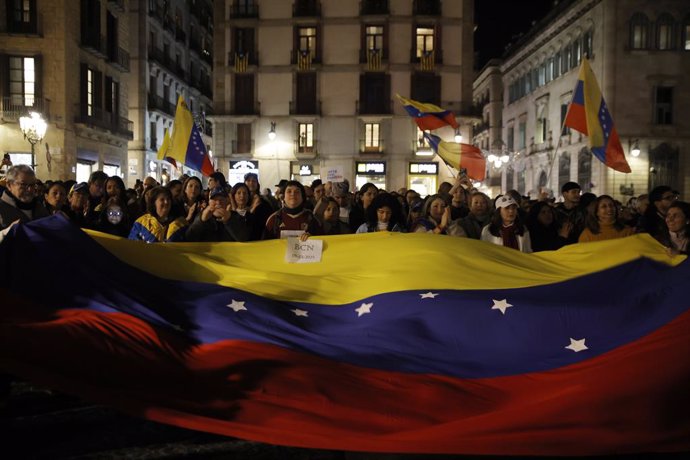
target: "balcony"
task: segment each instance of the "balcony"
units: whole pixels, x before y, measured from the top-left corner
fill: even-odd
[[[230,115],[235,115],[233,116],[241,115],[256,116],[260,115],[260,102],[256,102],[252,104],[245,104],[235,103],[232,110]]]
[[[490,126],[488,122],[481,122],[481,123],[474,125],[473,132],[474,135],[478,135],[485,131],[489,131]]]
[[[82,31],[81,42],[81,47],[95,55],[101,58],[107,58],[107,44],[106,37],[93,30],[85,29]]]
[[[377,142],[372,142],[371,140],[367,143],[363,138],[359,142],[359,153],[364,155],[377,154],[383,154],[385,149],[384,147],[384,143],[383,139],[378,139]],[[375,143],[377,145],[371,145]]]
[[[234,52],[232,51],[228,53],[228,66],[234,67],[234,71],[239,73],[247,71],[248,66],[254,66],[258,65],[258,52],[254,51]]]
[[[420,64],[417,70],[422,71],[430,72],[435,70],[436,65],[443,64],[443,55],[442,50],[421,51],[421,55],[419,57],[417,53],[421,50],[416,49],[412,49],[410,55],[410,62]]]
[[[118,69],[123,72],[130,72],[130,57],[128,53],[122,48],[117,46],[113,46],[108,53],[108,60],[112,65]]]
[[[126,138],[132,141],[133,137],[133,122],[125,118],[112,113],[108,112],[101,108],[95,107],[91,107],[91,114],[87,112],[87,107],[78,104],[76,110],[77,114],[74,120],[75,123],[85,125],[89,127],[101,129]]]
[[[28,22],[20,21],[14,21],[10,18],[7,18],[6,26],[6,30],[1,31],[11,34],[32,35],[40,35],[42,32],[39,27],[35,11],[33,11],[30,17]]]
[[[162,26],[165,19],[165,13],[161,5],[157,2],[150,2],[149,12],[149,16],[153,18],[158,21]]]
[[[254,150],[254,140],[247,142],[238,142],[237,140],[233,140],[231,144],[232,151],[231,149],[232,154],[236,155],[243,154],[251,154]]]
[[[170,116],[174,117],[176,108],[174,104],[166,100],[162,97],[152,93],[148,93],[148,110],[157,110],[166,114]]]
[[[2,105],[0,108],[0,119],[5,122],[18,122],[19,117],[26,115],[30,111],[35,111],[41,113],[45,120],[50,120],[50,107],[49,100],[41,98],[36,99],[32,98],[14,97],[2,97]]]
[[[318,0],[295,0],[295,2],[293,5],[293,17],[321,17],[321,2]]]
[[[389,15],[389,9],[388,0],[362,0],[360,6],[360,15]]]
[[[367,64],[367,71],[377,71],[381,69],[383,63],[387,62],[388,58],[388,49],[361,49],[359,55],[359,62],[362,64]]]
[[[319,116],[321,113],[321,100],[315,101],[302,102],[296,101],[290,101],[289,106],[289,111],[290,115],[314,115]]]
[[[149,46],[148,53],[149,59],[155,62],[164,67],[174,74],[179,78],[183,80],[187,80],[187,73],[184,67],[179,63],[175,61],[168,55],[162,50],[154,46]]]
[[[369,101],[359,101],[359,99],[356,103],[356,110],[358,115],[389,115],[393,113],[392,109],[393,101],[391,100]]]
[[[296,158],[300,159],[315,158],[317,153],[317,141],[314,139],[311,146],[307,146],[303,143],[298,140],[294,140],[294,153]]]
[[[413,15],[418,16],[441,16],[441,4],[440,0],[414,0],[413,5]]]
[[[237,2],[231,6],[230,13],[230,19],[251,18],[259,18],[259,6],[253,3],[243,2]]]

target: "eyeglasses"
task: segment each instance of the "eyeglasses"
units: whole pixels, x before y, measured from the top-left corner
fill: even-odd
[[[107,210],[107,215],[111,217],[118,217],[123,215],[123,213],[124,212],[120,211],[109,210],[108,212]]]
[[[32,183],[16,182],[16,181],[12,183],[16,185],[20,188],[23,189],[30,189],[36,187],[36,182]]]

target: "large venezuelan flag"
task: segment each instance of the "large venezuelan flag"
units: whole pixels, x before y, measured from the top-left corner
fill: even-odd
[[[563,124],[580,132],[587,136],[590,149],[595,156],[608,167],[621,172],[630,173],[631,169],[627,161],[611,116],[608,110],[594,74],[586,58],[583,58],[579,72],[578,80]]]
[[[190,111],[187,107],[183,97],[179,96],[174,122],[174,127],[169,146],[167,150],[166,158],[175,164],[183,164],[207,176],[214,172],[213,165],[207,152],[203,139]]]
[[[148,244],[82,232],[58,216],[14,227],[0,246],[2,305],[0,312],[0,369],[160,422],[275,444],[344,450],[473,454],[574,455],[681,451],[690,449],[690,314],[687,287],[690,265],[681,258],[669,258],[660,245],[647,236],[571,246],[555,252],[530,255],[479,241],[422,234],[381,233],[327,237],[321,264],[284,264],[285,239],[255,243],[185,244]]]
[[[441,128],[445,126],[451,126],[457,129],[459,126],[452,111],[446,110],[433,104],[420,102],[403,97],[398,94],[397,96],[407,113],[413,118],[420,130],[433,130]]]
[[[477,181],[483,181],[486,173],[486,159],[481,151],[478,147],[468,144],[443,141],[440,137],[430,133],[425,132],[424,136],[428,141],[433,150],[447,163],[458,170],[462,168],[466,169],[469,177]]]

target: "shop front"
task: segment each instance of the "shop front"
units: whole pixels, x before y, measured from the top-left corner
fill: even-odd
[[[248,173],[252,173],[256,174],[260,182],[259,169],[259,162],[255,160],[241,160],[239,161],[230,161],[227,180],[231,186],[244,181],[244,176]]]
[[[320,173],[320,165],[315,162],[296,161],[290,163],[291,171],[290,179],[298,181],[304,185],[310,185],[315,180],[321,178]]]
[[[408,170],[408,181],[407,188],[410,190],[414,190],[423,197],[434,194],[437,190],[438,172],[438,162],[410,162]]]
[[[355,184],[357,189],[360,189],[362,185],[370,182],[380,189],[386,189],[386,161],[379,161],[377,162],[356,162],[356,167]]]

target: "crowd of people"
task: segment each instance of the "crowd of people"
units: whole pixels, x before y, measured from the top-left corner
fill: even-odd
[[[478,239],[524,252],[555,250],[569,244],[619,238],[642,232],[649,234],[660,242],[673,254],[687,254],[690,234],[690,204],[679,200],[679,194],[668,186],[657,186],[647,194],[632,198],[624,204],[607,195],[583,194],[579,183],[567,182],[561,188],[561,200],[545,197],[532,201],[513,189],[492,199],[472,187],[471,182],[461,176],[453,183],[443,182],[436,194],[423,197],[413,190],[384,191],[369,182],[353,192],[348,181],[332,183],[315,180],[308,187],[296,180],[281,180],[272,194],[269,189],[262,190],[256,174],[248,173],[242,182],[230,186],[221,172],[211,174],[206,188],[197,176],[185,176],[161,186],[151,176],[128,189],[119,176],[107,176],[102,170],[92,173],[88,182],[63,181],[39,181],[30,166],[18,165],[8,169],[4,184],[0,184],[0,231],[18,222],[25,222],[58,213],[63,215],[77,226],[146,242],[175,242],[254,241],[298,234],[303,240],[313,235],[330,235],[384,231],[397,232],[419,232]]]

